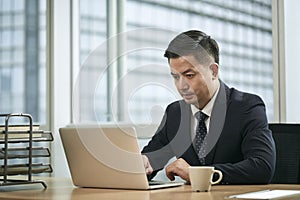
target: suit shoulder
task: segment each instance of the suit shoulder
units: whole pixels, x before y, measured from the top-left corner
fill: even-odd
[[[188,104],[183,100],[180,100],[173,102],[168,105],[166,109],[166,114],[168,114],[170,116],[177,116],[190,111],[190,105]]]
[[[171,103],[167,106],[167,110],[173,109],[177,109],[181,107],[182,106],[184,106],[185,107],[190,105],[186,104],[184,100],[177,100],[179,101],[175,101]]]
[[[229,91],[229,99],[232,101],[236,101],[238,103],[245,103],[243,102],[252,103],[263,103],[263,101],[261,97],[255,94],[251,93],[243,92],[238,90],[234,88],[230,88]]]

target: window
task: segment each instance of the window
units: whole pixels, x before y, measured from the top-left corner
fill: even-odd
[[[95,56],[100,50],[106,51],[107,43],[113,42],[111,38],[107,38],[107,29],[114,25],[107,23],[107,17],[105,1],[94,1],[80,0],[80,47],[81,65],[92,71],[85,78],[80,85],[79,121],[96,121],[104,122],[116,120],[122,120],[137,124],[144,124],[159,123],[165,108],[169,103],[179,98],[171,78],[167,61],[163,56],[164,51],[171,39],[180,32],[192,29],[202,30],[217,40],[220,46],[220,76],[223,81],[231,86],[244,91],[255,93],[261,96],[266,104],[268,117],[271,121],[274,115],[273,94],[272,49],[272,13],[271,0],[259,0],[255,1],[245,0],[228,1],[218,0],[172,0],[127,0],[125,4],[116,4],[117,10],[124,5],[126,16],[117,19],[116,23],[126,22],[126,32],[115,36],[126,36],[124,44],[128,50],[124,52],[125,61],[124,65],[117,65],[116,76],[119,81],[116,85],[109,85],[108,72],[105,63],[101,68],[99,64],[93,68],[86,65],[102,62],[106,59]],[[115,113],[107,108],[113,104],[114,99],[108,98],[112,94],[118,94],[118,100],[122,98],[123,104],[117,104],[116,110],[117,116],[121,112],[125,113],[123,118],[106,117]],[[89,91],[89,78],[100,79],[95,90]],[[124,74],[119,74],[119,70],[125,70]],[[89,62],[97,57],[97,61]],[[103,72],[100,78],[99,71]],[[107,56],[104,52],[101,56]]]
[[[100,121],[106,121],[106,102],[107,93],[106,86],[106,75],[103,75],[103,79],[100,84],[102,85],[96,89],[96,92],[93,87],[91,92],[90,90],[91,84],[91,80],[97,79],[97,74],[104,69],[98,65],[91,62],[93,56],[97,48],[102,48],[101,44],[103,44],[106,40],[106,1],[92,0],[79,0],[79,7],[80,23],[79,27],[80,37],[80,61],[84,74],[82,73],[75,77],[79,92],[79,96],[78,113],[74,113],[79,115],[79,121],[81,122],[94,121],[94,116],[95,112],[100,113],[98,116]],[[102,61],[99,57],[99,63],[105,62],[105,57]],[[94,104],[94,99],[97,101]],[[102,47],[106,49],[106,46]]]
[[[148,34],[141,37],[132,37],[128,40],[132,40],[138,43],[147,42],[153,45],[158,42],[165,45],[166,48],[173,35],[167,37],[171,31],[178,33],[191,29],[196,29],[201,30],[212,36],[219,43],[220,49],[220,78],[226,83],[231,86],[244,91],[255,93],[261,96],[266,104],[268,117],[271,121],[274,115],[273,94],[272,37],[272,17],[271,0],[249,1],[240,0],[236,1],[211,0],[176,0],[172,1],[164,0],[128,0],[126,9],[127,29],[137,29],[143,27],[156,27],[166,31],[164,38],[160,32],[159,35]],[[151,65],[146,68],[151,68],[151,74],[145,70],[134,70],[133,80],[146,78],[155,80],[159,73],[161,79],[170,79],[168,73],[163,74],[159,72],[155,73],[159,65],[163,66],[167,65],[166,59],[163,58],[163,51],[157,51],[152,53],[146,50],[144,50],[139,53],[128,56],[128,64],[129,68],[139,68],[144,65]],[[140,93],[135,105],[137,115],[140,122],[147,120],[146,110],[155,102],[158,97],[157,93],[154,95],[147,95]],[[165,105],[170,102],[168,95],[162,94],[157,102],[158,104]],[[148,91],[156,91],[155,87],[148,87]],[[168,88],[172,88],[172,85],[164,85]]]
[[[0,86],[0,113],[28,113],[32,115],[34,122],[41,124],[45,124],[47,119],[46,110],[46,63],[45,59],[46,55],[46,0],[0,0]]]

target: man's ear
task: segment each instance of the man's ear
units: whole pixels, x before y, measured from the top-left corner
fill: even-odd
[[[210,66],[210,70],[211,70],[213,77],[213,81],[214,79],[218,79],[218,77],[219,65],[217,63],[212,63]]]

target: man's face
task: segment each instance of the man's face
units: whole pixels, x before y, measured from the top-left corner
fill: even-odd
[[[184,56],[177,58],[171,58],[169,62],[171,70],[171,75],[173,76],[176,87],[180,94],[187,104],[192,104],[201,109],[207,104],[213,95],[213,82],[216,78],[214,75],[213,70],[208,66],[204,66],[199,63],[193,56]]]

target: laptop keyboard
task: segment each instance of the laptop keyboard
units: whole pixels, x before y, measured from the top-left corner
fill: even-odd
[[[169,184],[170,182],[154,181],[152,180],[148,182],[150,186],[157,185]]]

